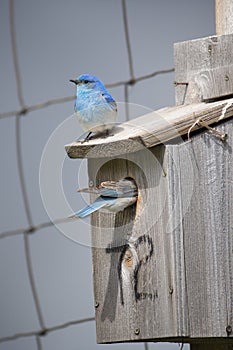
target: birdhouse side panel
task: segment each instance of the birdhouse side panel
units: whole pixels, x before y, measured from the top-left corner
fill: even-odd
[[[228,140],[223,142],[208,132],[204,132],[193,137],[191,141],[175,146],[168,146],[169,155],[177,165],[178,172],[174,181],[170,181],[169,195],[170,211],[173,211],[172,219],[174,246],[176,246],[178,241],[182,242],[184,255],[183,259],[184,267],[183,275],[185,280],[187,305],[187,314],[190,331],[190,340],[195,339],[203,340],[203,338],[219,338],[227,340],[232,337],[233,317],[233,221],[232,217],[233,209],[233,159],[232,155],[233,141],[233,121],[229,120],[216,127],[220,132],[228,134]],[[175,255],[177,256],[180,248]]]

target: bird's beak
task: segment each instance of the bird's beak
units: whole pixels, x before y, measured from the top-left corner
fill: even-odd
[[[75,84],[76,85],[78,85],[79,81],[78,80],[74,80],[70,79],[69,81]]]

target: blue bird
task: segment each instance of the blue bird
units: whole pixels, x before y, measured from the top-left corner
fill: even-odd
[[[113,97],[109,94],[104,85],[97,77],[89,74],[82,74],[75,80],[69,80],[76,85],[76,98],[74,108],[81,127],[83,130],[88,132],[88,134],[84,141],[87,141],[92,133],[100,133],[104,132],[108,135],[110,131],[113,127],[117,117],[117,105]]]
[[[135,203],[137,199],[137,193],[138,195],[137,187],[134,181],[130,179],[122,179],[118,181],[106,181],[101,183],[99,187],[90,188],[86,188],[78,190],[79,192],[92,193],[99,195],[93,203],[80,210],[76,212],[68,218],[83,218],[100,209],[105,208],[111,211],[116,213],[123,210],[129,206]]]

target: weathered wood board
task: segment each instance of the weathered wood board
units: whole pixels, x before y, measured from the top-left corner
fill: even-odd
[[[130,341],[176,341],[181,342],[214,341],[229,342],[233,341],[233,334],[231,330],[233,326],[233,192],[233,121],[229,120],[216,127],[230,137],[224,143],[208,132],[204,132],[194,136],[191,141],[162,145],[111,158],[93,158],[88,160],[89,178],[95,185],[104,180],[115,180],[127,176],[135,179],[139,190],[137,206],[126,209],[123,213],[113,214],[103,211],[92,214],[93,266],[97,339],[99,343]]]
[[[233,115],[233,99],[209,103],[197,103],[190,105],[186,105],[164,108],[126,122],[116,127],[111,136],[107,137],[95,137],[86,142],[74,142],[65,146],[67,153],[70,158],[90,158],[111,157],[134,152],[147,148],[176,139],[180,139],[182,135],[187,135],[190,129],[196,121],[200,118],[209,125],[228,118]],[[200,129],[197,125],[191,130],[194,131]]]
[[[174,45],[175,79],[177,83],[182,82],[187,82],[189,85],[177,85],[175,90],[176,94],[176,105],[187,104],[223,98],[224,97],[233,95],[233,34],[227,34],[229,35],[213,36],[199,39],[176,43]]]
[[[216,33],[217,35],[228,34],[232,34],[233,32],[233,4],[232,0],[215,0],[216,6]]]

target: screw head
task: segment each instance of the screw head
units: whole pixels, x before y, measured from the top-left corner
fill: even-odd
[[[226,74],[224,78],[225,78],[225,81],[229,81],[229,76]]]
[[[134,333],[136,334],[134,335],[139,335],[140,333],[140,328],[135,328]]]

